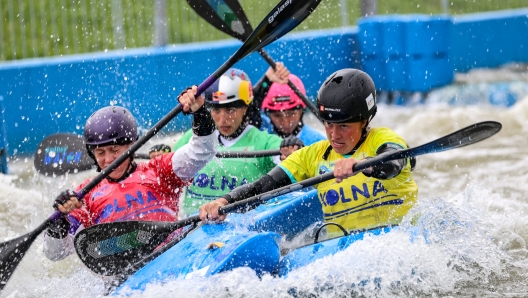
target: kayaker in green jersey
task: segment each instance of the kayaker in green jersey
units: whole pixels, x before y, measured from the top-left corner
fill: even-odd
[[[298,138],[284,140],[280,137],[263,132],[248,123],[247,110],[253,99],[252,85],[246,73],[237,69],[230,69],[210,87],[204,93],[206,105],[210,112],[216,126],[216,133],[219,144],[218,151],[256,151],[274,149],[281,149],[281,156],[253,158],[216,158],[211,161],[195,175],[192,184],[186,187],[183,202],[183,209],[186,215],[195,213],[202,204],[217,198],[239,186],[252,182],[263,176],[295,150],[303,146],[302,142]],[[191,129],[183,135],[175,145],[175,151],[187,143],[192,135]]]
[[[405,140],[389,128],[370,128],[369,123],[377,112],[375,86],[373,80],[365,72],[355,69],[342,69],[329,76],[319,89],[317,99],[318,116],[324,123],[327,139],[313,144],[294,152],[278,166],[254,183],[244,185],[233,190],[221,198],[200,207],[200,218],[204,221],[221,221],[225,219],[225,215],[218,216],[219,207],[268,191],[332,171],[336,178],[316,185],[321,203],[325,222],[331,222],[339,225],[351,232],[390,225],[397,225],[417,201],[418,188],[411,174],[411,166],[408,159],[396,160],[381,164],[360,172],[353,172],[353,165],[359,160],[370,158],[385,152],[403,149],[407,147]],[[333,225],[328,225],[329,236],[343,235],[341,231]]]

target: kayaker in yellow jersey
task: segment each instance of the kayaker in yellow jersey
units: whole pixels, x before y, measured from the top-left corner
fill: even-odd
[[[397,225],[417,201],[418,188],[411,174],[411,166],[408,159],[395,160],[368,169],[362,172],[352,172],[353,165],[360,160],[370,158],[385,152],[403,149],[407,147],[405,140],[389,128],[370,128],[369,124],[377,112],[375,86],[373,80],[365,72],[355,69],[342,69],[329,76],[319,89],[317,99],[318,116],[324,123],[327,139],[303,148],[293,153],[279,165],[255,182],[236,188],[221,198],[200,207],[200,218],[204,221],[221,221],[225,219],[225,215],[218,216],[218,209],[222,206],[328,172],[333,171],[336,178],[316,185],[322,206],[324,221],[335,223],[350,231],[370,229],[382,226]],[[332,225],[328,227],[329,236],[342,235],[338,228]]]

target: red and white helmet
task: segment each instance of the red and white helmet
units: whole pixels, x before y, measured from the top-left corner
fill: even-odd
[[[290,88],[288,84],[281,84],[274,82],[271,86],[265,98],[263,99],[262,108],[265,111],[280,111],[289,110],[301,107],[303,108],[307,107],[300,97]],[[302,94],[306,96],[306,91],[304,86],[301,80],[296,76],[290,73],[289,79],[297,88]]]
[[[209,87],[204,92],[206,102],[211,105],[224,105],[222,106],[237,104],[244,106],[249,106],[253,99],[253,89],[248,75],[242,70],[231,68],[221,76]]]

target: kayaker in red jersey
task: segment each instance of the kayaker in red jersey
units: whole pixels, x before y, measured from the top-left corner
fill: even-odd
[[[370,158],[383,153],[407,148],[405,140],[389,128],[370,128],[369,124],[377,112],[375,84],[369,75],[357,69],[342,69],[329,76],[319,89],[317,99],[318,116],[324,123],[327,139],[313,144],[294,152],[266,175],[255,182],[238,187],[222,197],[200,207],[199,217],[204,221],[222,221],[227,216],[218,214],[218,209],[224,205],[291,184],[332,171],[335,178],[315,186],[322,206],[324,220],[341,226],[349,232],[399,224],[417,200],[418,188],[411,174],[411,162],[407,159],[396,160],[381,164],[359,173],[353,171],[353,166],[358,160]],[[328,225],[327,230],[330,237],[342,235],[341,229],[333,225]]]
[[[85,195],[81,202],[72,190],[63,191],[56,199],[54,207],[66,215],[51,223],[45,233],[44,253],[51,260],[56,261],[64,258],[74,252],[73,239],[77,232],[92,225],[108,222],[131,220],[158,221],[177,221],[179,208],[178,197],[185,186],[189,184],[196,173],[209,162],[216,153],[218,145],[213,119],[204,106],[204,99],[201,95],[195,98],[196,86],[183,92],[178,99],[185,111],[193,114],[193,134],[189,143],[175,152],[162,155],[151,160],[147,163],[136,163],[131,156],[113,171],[100,183]],[[107,168],[113,161],[124,153],[138,138],[136,120],[128,109],[117,106],[110,106],[98,110],[89,117],[84,128],[84,137],[88,153],[99,170]],[[77,187],[78,192],[89,180]]]

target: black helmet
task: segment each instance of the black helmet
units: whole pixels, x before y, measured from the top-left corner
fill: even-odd
[[[369,75],[361,70],[348,68],[337,71],[328,77],[319,89],[317,97],[318,117],[324,121],[329,122],[358,122],[364,120],[370,121],[377,112],[375,86],[373,81]]]

